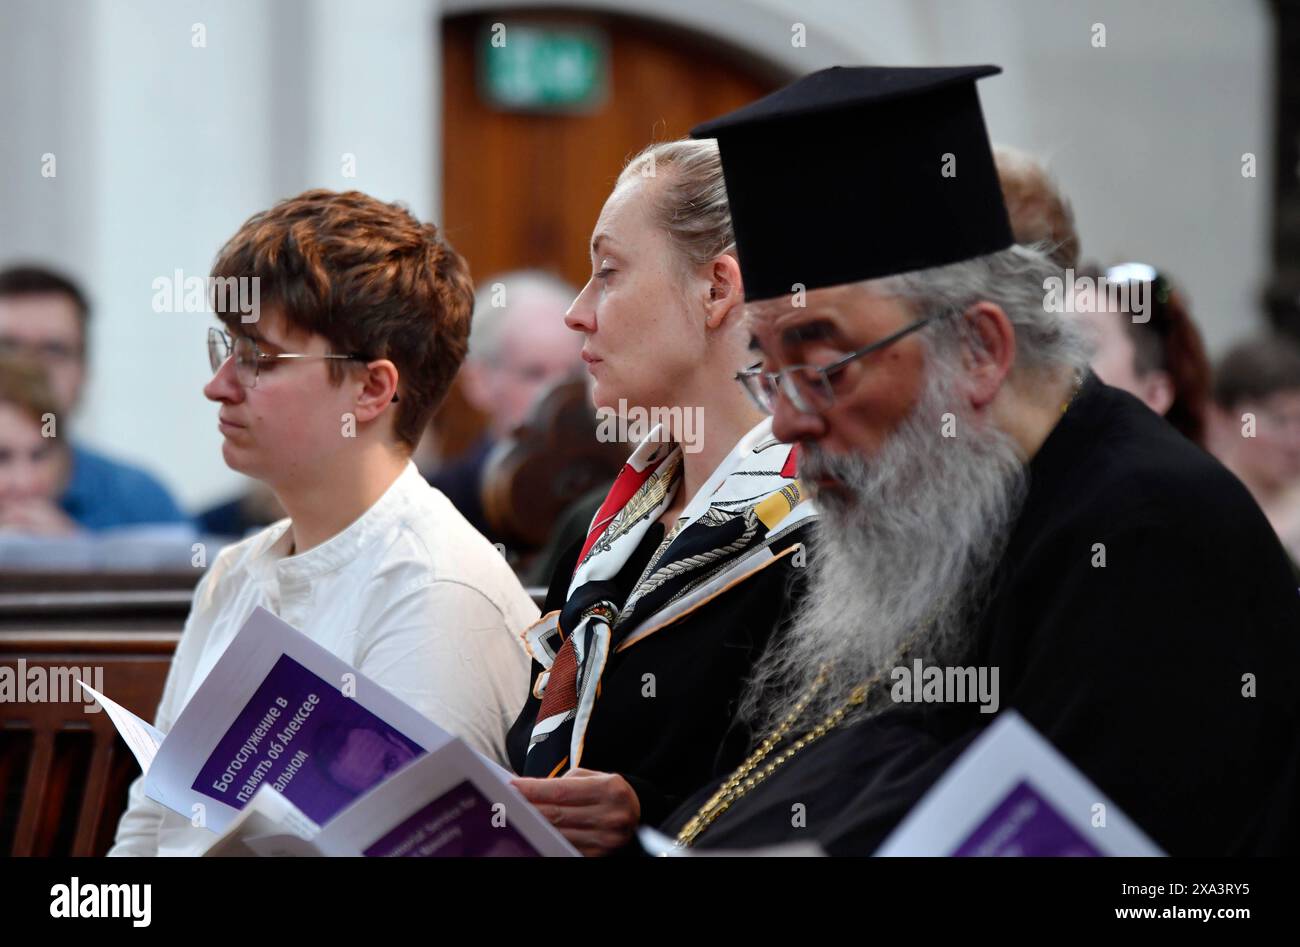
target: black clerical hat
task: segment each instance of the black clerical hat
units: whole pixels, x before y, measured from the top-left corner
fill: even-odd
[[[692,137],[718,140],[747,300],[760,300],[794,292],[798,283],[808,290],[961,261],[1010,247],[1013,240],[974,80],[1002,71],[994,65],[963,67],[836,67],[816,72],[742,108],[692,129]]]

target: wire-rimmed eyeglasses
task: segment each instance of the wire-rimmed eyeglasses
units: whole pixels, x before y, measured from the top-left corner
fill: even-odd
[[[934,321],[939,316],[933,315],[919,320],[828,365],[819,367],[805,364],[790,366],[770,373],[756,366],[737,373],[735,377],[743,386],[760,409],[773,414],[778,390],[801,413],[810,414],[828,410],[834,403],[833,377],[854,361],[888,346]]]
[[[335,359],[369,361],[365,356],[342,354],[303,354],[287,353],[273,354],[261,352],[251,337],[239,335],[232,340],[230,335],[223,330],[211,326],[208,333],[208,352],[211,369],[215,374],[228,358],[234,357],[236,377],[244,388],[255,388],[258,380],[260,364],[264,361],[284,359],[290,360]],[[392,401],[396,402],[399,398],[395,392]]]

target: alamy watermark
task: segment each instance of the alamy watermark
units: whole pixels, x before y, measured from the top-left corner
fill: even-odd
[[[980,713],[996,713],[1000,705],[999,690],[999,666],[968,667],[931,665],[926,667],[920,659],[915,659],[911,667],[900,665],[892,669],[891,678],[894,682],[891,692],[892,699],[897,703],[980,703]]]
[[[662,426],[665,432],[681,445],[684,453],[697,453],[703,449],[703,406],[685,407],[679,406],[646,408],[639,406],[628,406],[626,399],[620,399],[617,408],[603,406],[596,409],[598,423],[596,432],[597,440],[602,443],[625,443],[640,444],[658,426]]]
[[[151,922],[151,903],[152,887],[150,883],[82,883],[78,876],[72,876],[68,884],[56,884],[51,887],[50,915],[54,918],[130,918],[134,927],[148,927]]]
[[[1044,293],[1043,305],[1045,312],[1070,313],[1108,311],[1129,313],[1134,323],[1146,323],[1150,320],[1153,291],[1151,281],[1127,280],[1112,281],[1085,276],[1076,277],[1073,269],[1066,269],[1063,278],[1053,276],[1043,280]]]
[[[26,660],[19,658],[15,665],[0,665],[0,704],[13,703],[82,703],[86,713],[98,713],[101,709],[100,704],[83,691],[79,682],[84,681],[99,692],[103,692],[103,667],[52,666],[40,665],[28,666]]]
[[[260,317],[260,277],[246,277],[185,276],[183,270],[177,268],[172,276],[159,276],[152,281],[152,308],[155,313],[185,312],[190,313],[238,313],[242,324],[256,323]]]

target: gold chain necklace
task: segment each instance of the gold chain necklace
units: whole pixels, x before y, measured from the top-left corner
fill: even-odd
[[[884,677],[886,668],[853,689],[843,703],[759,770],[754,772],[803,715],[812,700],[825,684],[828,672],[824,666],[807,692],[776,728],[704,804],[679,832],[675,840],[676,847],[689,847],[714,822],[749,791],[769,777],[792,757],[839,725],[851,710],[865,703],[870,689]],[[922,635],[918,632],[906,640],[895,656],[895,665],[905,658]],[[921,630],[927,628],[937,619],[938,606],[931,608],[920,626]]]
[[[806,693],[763,742],[718,789],[682,829],[677,835],[676,844],[678,848],[688,848],[696,839],[740,798],[779,769],[793,756],[805,747],[819,740],[840,725],[849,711],[864,704],[871,689],[885,675],[882,671],[855,687],[844,702],[829,713],[814,727],[779,753],[773,760],[757,772],[753,772],[791,730],[827,681],[824,668]],[[900,661],[911,646],[910,640],[899,653]]]
[[[1079,392],[1084,380],[1084,373],[1081,371],[1075,373],[1072,389],[1068,398],[1062,403],[1060,411],[1061,417],[1068,411]]]
[[[778,726],[686,824],[679,833],[675,841],[677,847],[689,847],[701,833],[751,789],[766,779],[777,769],[806,746],[817,740],[839,724],[847,712],[865,701],[869,684],[858,685],[845,702],[756,773],[755,769],[784,737],[825,682],[825,672],[821,673],[809,690]]]

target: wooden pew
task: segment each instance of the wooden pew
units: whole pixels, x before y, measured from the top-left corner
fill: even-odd
[[[53,669],[102,668],[103,691],[144,719],[152,720],[190,603],[195,575],[162,581],[155,575],[150,583],[171,588],[147,588],[145,579],[61,576],[14,578],[11,573],[0,580],[0,631],[0,666],[48,675]],[[84,702],[74,696],[63,702],[0,702],[0,851],[15,855],[103,855],[111,845],[118,818],[125,807],[127,788],[140,769],[104,712],[86,713]]]

